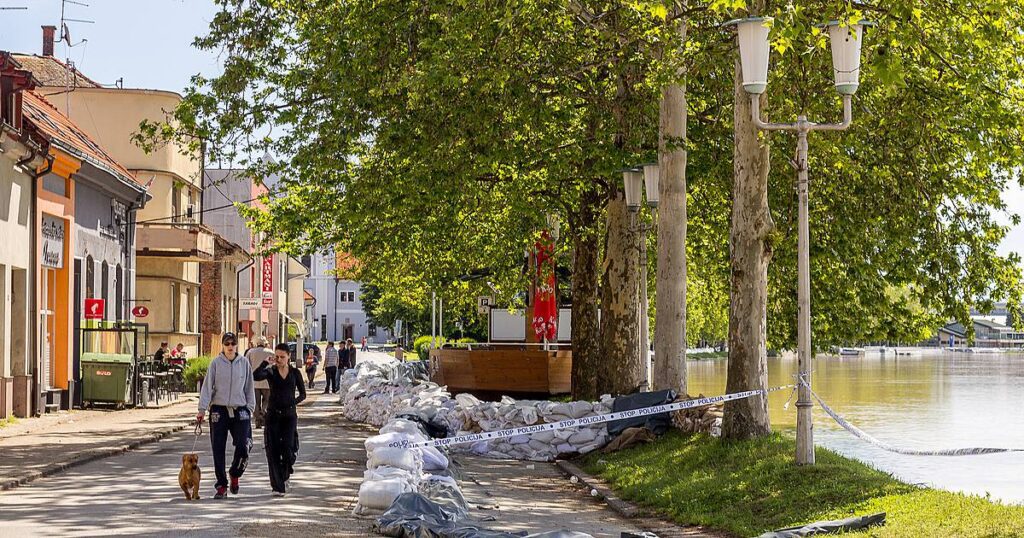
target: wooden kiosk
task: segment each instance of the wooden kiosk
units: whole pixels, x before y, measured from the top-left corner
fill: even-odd
[[[430,355],[432,380],[449,388],[452,393],[465,392],[483,394],[524,394],[541,395],[566,394],[571,392],[572,355],[570,337],[570,308],[561,309],[559,313],[559,342],[549,343],[546,351],[544,343],[527,342],[526,318],[523,312],[511,312],[493,307],[489,312],[490,342],[483,344],[474,344],[467,348],[448,348],[432,349]]]

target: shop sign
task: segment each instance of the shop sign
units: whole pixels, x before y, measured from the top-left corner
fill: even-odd
[[[86,298],[85,301],[85,311],[84,315],[85,319],[90,320],[104,319],[105,307],[105,299]]]
[[[273,308],[273,278],[274,262],[273,257],[265,257],[262,262],[262,271],[261,286],[263,305],[266,308]]]
[[[132,313],[134,317],[140,318],[144,318],[148,316],[150,310],[146,306],[142,305],[138,305],[132,309]]]
[[[65,221],[61,218],[49,216],[44,214],[42,217],[41,230],[42,241],[41,258],[41,266],[59,269],[63,268],[64,264],[63,253],[64,255]]]

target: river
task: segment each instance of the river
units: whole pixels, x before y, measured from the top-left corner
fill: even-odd
[[[874,437],[900,447],[931,449],[969,447],[993,447],[1024,448],[1024,354],[946,353],[916,356],[893,356],[891,350],[888,356],[841,357],[819,356],[813,362],[813,384],[815,392],[839,414]],[[815,443],[865,462],[909,482],[973,494],[987,495],[1007,503],[1024,503],[1024,452],[975,456],[941,457],[906,456],[881,450],[850,435],[816,406],[814,410]],[[688,385],[690,394],[716,395],[724,393],[727,365],[725,360],[688,361]],[[768,411],[775,428],[795,430],[795,405],[783,409],[789,390],[770,394]],[[768,358],[769,387],[792,383],[797,367],[796,358]]]

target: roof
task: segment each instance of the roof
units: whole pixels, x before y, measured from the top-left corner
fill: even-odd
[[[22,54],[15,53],[11,55],[27,70],[32,72],[40,86],[59,87],[102,87],[101,85],[60,60],[52,56],[45,56]]]
[[[63,149],[67,150],[74,155],[130,184],[141,185],[136,177],[115,160],[72,121],[49,103],[35,91],[23,91],[24,117],[37,127],[40,132]]]
[[[958,322],[954,322],[948,324],[944,326],[941,330],[957,337],[961,337],[962,338],[966,337],[966,327]]]
[[[990,329],[999,330],[1011,330],[1008,326],[994,321],[982,318],[972,318],[973,323],[977,325],[981,325]]]
[[[312,295],[309,291],[304,289],[304,300],[309,301],[315,301],[315,296]]]

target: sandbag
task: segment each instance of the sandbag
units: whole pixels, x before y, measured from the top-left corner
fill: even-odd
[[[664,434],[671,426],[671,413],[662,413],[660,414],[636,417],[609,422],[606,427],[610,437],[616,437],[629,427],[645,427],[658,436]],[[677,395],[675,391],[669,389],[660,391],[637,393],[616,398],[612,406],[612,411],[617,412],[668,404],[675,400]]]
[[[389,447],[396,443],[400,445],[403,443],[414,443],[426,441],[428,439],[421,433],[389,432],[369,437],[364,442],[364,447],[368,453],[373,452],[380,448]]]
[[[415,473],[419,473],[422,468],[422,455],[421,451],[397,447],[383,447],[375,450],[369,454],[367,465],[368,470],[383,466],[393,467],[403,469]]]
[[[417,449],[422,453],[423,469],[429,471],[438,471],[447,469],[449,464],[449,460],[440,450],[435,447],[428,446]]]
[[[363,514],[368,510],[385,510],[391,506],[395,499],[404,493],[415,491],[414,487],[406,481],[398,478],[388,478],[376,480],[366,480],[360,486],[358,496],[357,513]]]
[[[857,516],[839,520],[817,522],[802,526],[792,527],[764,533],[757,538],[794,538],[824,534],[832,534],[865,529],[872,526],[885,525],[886,513],[882,512],[864,516]]]

